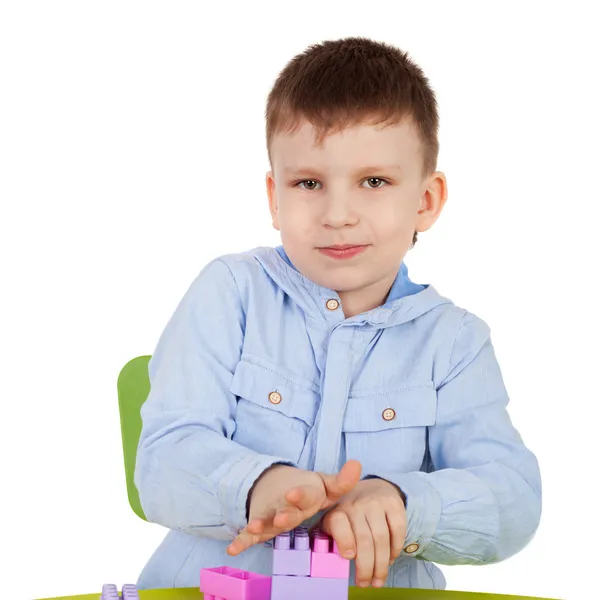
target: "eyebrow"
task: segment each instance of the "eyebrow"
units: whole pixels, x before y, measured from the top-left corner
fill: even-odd
[[[396,164],[397,165],[376,165],[360,167],[354,171],[355,176],[366,173],[378,173],[388,171],[397,171],[401,170],[401,166]],[[302,175],[311,175],[318,174],[318,169],[313,169],[305,167],[300,167],[296,168],[292,167],[287,167],[282,170],[287,174]]]

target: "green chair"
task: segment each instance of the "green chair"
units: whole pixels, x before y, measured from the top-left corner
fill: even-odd
[[[123,450],[127,490],[129,503],[134,512],[143,520],[147,520],[141,505],[137,488],[134,483],[134,474],[138,442],[141,434],[142,422],[140,413],[142,405],[147,398],[150,390],[150,382],[148,372],[148,367],[151,356],[140,356],[127,363],[120,372],[117,385]]]

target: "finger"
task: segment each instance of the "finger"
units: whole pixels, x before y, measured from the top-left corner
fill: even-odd
[[[406,539],[407,528],[406,521],[406,514],[403,508],[399,510],[389,510],[386,514],[386,518],[390,535],[390,564],[396,560],[402,553]]]
[[[369,526],[374,544],[374,566],[372,582],[373,587],[383,587],[387,578],[390,559],[390,533],[388,523],[386,518],[386,514],[380,506],[376,506],[370,511],[366,513],[366,520]]]
[[[252,518],[246,527],[241,530],[228,547],[227,551],[230,555],[234,556],[239,554],[251,546],[269,538],[268,532],[273,528],[272,522],[275,515],[275,510],[269,510]]]
[[[373,579],[374,561],[374,547],[372,534],[364,513],[347,513],[351,524],[356,544],[356,556],[355,560],[356,572],[356,584],[360,587],[368,587]]]
[[[236,556],[238,555],[252,546],[262,542],[265,534],[252,533],[245,529],[243,529],[236,537],[227,548],[227,553],[231,556]]]
[[[267,521],[270,521],[272,519],[260,518],[255,518],[249,522],[246,528],[245,528],[249,533],[258,534],[264,533],[267,526]]]
[[[333,475],[327,474],[319,474],[324,482],[328,503],[333,504],[340,498],[352,490],[360,480],[362,469],[361,464],[355,460],[348,460],[339,472]]]
[[[322,525],[322,529],[335,540],[340,555],[347,559],[353,559],[356,555],[356,544],[352,527],[349,519],[346,513],[342,510],[338,509],[334,510],[327,514],[323,520]]]
[[[256,514],[252,516],[244,530],[250,533],[257,534],[263,533],[267,530],[272,528],[273,524],[273,519],[277,512],[273,509],[268,509],[261,513]]]
[[[287,492],[285,499],[290,505],[299,509],[304,512],[314,510],[314,513],[318,512],[323,502],[324,497],[324,493],[323,489],[316,485],[307,485],[293,488]]]
[[[267,515],[255,518],[247,525],[246,530],[251,533],[263,533],[267,531],[274,537],[281,532],[290,530],[298,526],[304,521],[318,512],[322,503],[323,497],[323,490],[316,486],[302,486],[288,491],[285,498],[289,505],[281,508],[276,511],[272,511]]]
[[[273,519],[273,529],[280,531],[288,531],[300,525],[305,519],[303,511],[294,506],[289,506],[278,510]]]

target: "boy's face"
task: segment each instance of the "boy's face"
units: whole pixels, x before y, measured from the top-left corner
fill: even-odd
[[[273,225],[281,234],[282,243],[290,259],[299,271],[317,284],[336,291],[340,296],[347,316],[369,310],[384,302],[402,261],[411,245],[414,232],[428,230],[439,216],[447,197],[445,177],[439,171],[423,180],[421,173],[423,157],[420,139],[416,130],[408,120],[386,128],[363,124],[329,135],[321,146],[315,146],[315,128],[306,120],[294,134],[276,134],[272,141],[273,171],[267,172],[267,189]]]

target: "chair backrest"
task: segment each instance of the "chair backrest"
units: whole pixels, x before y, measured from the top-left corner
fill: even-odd
[[[127,363],[120,372],[117,385],[123,450],[127,490],[129,503],[134,512],[143,520],[147,520],[141,505],[137,488],[134,483],[134,474],[138,444],[141,432],[142,424],[140,411],[143,404],[147,398],[150,390],[150,383],[148,371],[148,367],[151,356],[140,356]]]

